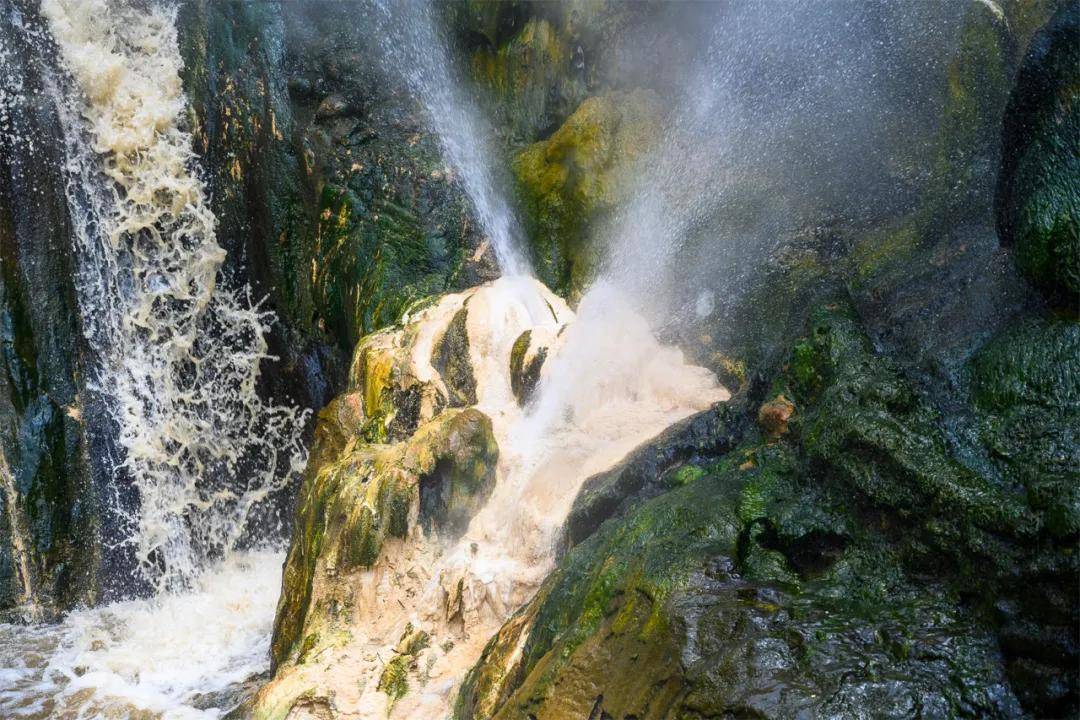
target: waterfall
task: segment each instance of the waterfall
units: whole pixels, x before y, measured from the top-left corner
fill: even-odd
[[[268,358],[266,335],[273,318],[224,269],[226,254],[216,239],[216,221],[197,170],[181,80],[175,11],[161,4],[107,0],[43,0],[41,10],[47,34],[34,23],[32,47],[45,58],[56,50],[60,72],[45,77],[42,101],[52,100],[62,128],[66,191],[76,266],[75,284],[81,323],[92,362],[84,385],[107,410],[107,426],[86,431],[115,433],[119,455],[112,476],[113,511],[122,521],[102,541],[127,548],[152,596],[73,610],[55,625],[0,625],[0,716],[34,718],[132,717],[215,718],[238,702],[247,681],[265,670],[281,563],[280,551],[247,548],[278,539],[279,528],[248,528],[253,513],[302,470],[304,412],[259,397],[260,364]],[[9,493],[12,484],[6,463],[0,456],[0,489]],[[102,579],[124,590],[126,576]],[[137,496],[133,502],[123,498],[130,485]],[[28,584],[30,569],[24,562],[20,571]],[[75,414],[92,402],[84,396]]]
[[[431,128],[438,138],[446,159],[456,173],[473,205],[477,218],[491,243],[501,269],[505,275],[530,275],[530,265],[522,250],[522,232],[507,198],[499,191],[500,179],[491,162],[492,150],[489,140],[495,133],[463,90],[464,80],[451,57],[446,38],[437,30],[434,6],[426,0],[376,0],[375,17],[383,65],[389,75],[400,75],[409,90],[423,105]]]
[[[197,172],[186,113],[174,11],[154,4],[130,4],[97,0],[44,0],[42,9],[73,82],[55,92],[66,132],[70,200],[74,210],[78,265],[77,288],[86,336],[99,362],[91,385],[107,398],[124,455],[121,471],[138,489],[137,517],[130,518],[132,533],[119,541],[131,544],[143,576],[162,590],[187,587],[207,561],[227,554],[241,540],[249,514],[303,466],[302,415],[298,410],[264,401],[256,392],[261,362],[268,358],[265,337],[273,318],[252,299],[248,287],[233,287],[222,271],[226,253],[215,239],[216,222]]]

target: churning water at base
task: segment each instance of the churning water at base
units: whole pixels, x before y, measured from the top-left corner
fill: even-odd
[[[160,718],[171,720],[216,719],[245,696],[245,683],[269,668],[268,648],[280,582],[282,554],[263,551],[238,554],[202,573],[192,591],[74,611],[58,624],[32,626],[0,625],[0,717],[7,719]]]
[[[72,221],[80,321],[93,357],[87,387],[104,399],[122,456],[113,467],[114,488],[130,484],[137,492],[137,507],[110,508],[124,520],[101,541],[129,550],[145,586],[158,590],[158,596],[72,611],[61,622],[45,625],[0,625],[0,718],[213,718],[235,705],[246,683],[268,669],[270,634],[280,585],[281,555],[271,551],[239,552],[239,542],[272,541],[278,528],[248,529],[248,519],[302,467],[304,413],[262,398],[257,391],[271,316],[252,301],[248,287],[229,284],[222,270],[227,255],[216,237],[216,220],[197,169],[183,88],[174,9],[164,4],[116,0],[43,0],[40,12],[47,26],[26,37],[49,71],[45,85],[63,129],[68,208]],[[103,580],[124,587],[124,577]]]

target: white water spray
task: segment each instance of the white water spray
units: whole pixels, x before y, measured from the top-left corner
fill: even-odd
[[[505,275],[531,275],[530,264],[522,252],[522,232],[506,197],[501,193],[492,161],[494,151],[489,141],[495,133],[463,90],[463,81],[451,57],[446,39],[437,29],[434,7],[426,0],[376,0],[375,16],[383,63],[388,74],[401,76],[412,94],[424,105],[430,126],[438,138],[446,158],[460,179]]]
[[[296,409],[267,403],[256,393],[261,361],[268,358],[265,336],[272,318],[252,303],[247,289],[231,290],[219,278],[226,253],[216,242],[215,219],[196,173],[191,134],[185,131],[186,100],[182,89],[174,10],[102,0],[45,0],[42,9],[79,93],[76,118],[70,108],[60,107],[66,123],[72,191],[86,193],[85,214],[76,224],[79,298],[87,336],[101,363],[94,381],[109,400],[125,456],[123,470],[139,490],[139,508],[131,541],[144,576],[163,589],[178,589],[190,583],[206,560],[229,552],[239,540],[250,512],[302,466],[303,453],[299,440],[304,418]],[[108,186],[104,192],[88,193],[102,174]]]

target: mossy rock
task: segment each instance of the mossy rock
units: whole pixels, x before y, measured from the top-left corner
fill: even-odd
[[[765,438],[751,425],[756,403],[745,406],[742,445],[710,444],[692,442],[693,423],[678,430],[686,436],[637,450],[619,468],[586,482],[566,523],[568,553],[534,599],[502,628],[464,684],[457,706],[458,718],[563,717],[606,713],[614,717],[816,716],[973,717],[1061,716],[1075,707],[1075,683],[1069,673],[1078,651],[1072,638],[1078,619],[1070,588],[1076,583],[1075,530],[1055,527],[1057,509],[1046,505],[1032,488],[1075,471],[1076,387],[1076,323],[1046,320],[1024,323],[991,342],[972,359],[968,372],[974,408],[988,424],[965,441],[955,438],[941,414],[898,365],[875,350],[851,307],[840,300],[815,308],[809,335],[796,343],[783,372],[763,395],[793,397],[797,409],[784,436]],[[1043,451],[1023,424],[1034,417],[1065,454],[1001,456],[1002,472],[990,472],[968,456],[1015,436],[1027,450]],[[665,455],[665,447],[698,447],[697,453]],[[1053,495],[1067,504],[1075,497],[1060,483]],[[1031,416],[1036,406],[1057,415]],[[1045,465],[1024,475],[1033,459]]]
[[[416,333],[416,327],[408,326],[403,329],[388,329],[368,335],[357,344],[348,375],[348,391],[359,394],[362,400],[363,422],[359,435],[367,442],[376,443],[399,442],[411,436],[419,426],[435,417],[448,403],[447,394],[433,383],[417,380],[411,368],[411,349],[408,342],[399,344],[399,333]],[[450,364],[458,370],[458,381],[465,382],[464,370],[457,364],[462,358],[456,357]],[[458,388],[459,394],[464,394],[468,386]]]
[[[467,47],[496,47],[506,42],[517,32],[528,17],[528,3],[512,0],[464,0],[463,2],[449,3],[439,8],[444,12],[447,25]]]
[[[918,508],[919,525],[942,551],[973,555],[1002,568],[1016,559],[1000,554],[1000,532],[1022,539],[1036,531],[1038,521],[1016,487],[997,483],[973,471],[954,459],[946,444],[939,414],[916,390],[888,358],[875,354],[850,310],[842,305],[824,306],[815,313],[811,338],[798,346],[791,370],[797,395],[808,409],[796,419],[805,453],[874,505],[891,508],[905,515],[916,515],[907,508]]]
[[[321,596],[332,592],[333,579],[338,575],[374,565],[387,538],[406,538],[416,518],[430,531],[458,535],[486,499],[493,486],[498,450],[489,419],[476,409],[447,410],[420,427],[409,439],[394,445],[368,444],[357,433],[334,455],[327,446],[339,432],[330,426],[340,422],[341,410],[333,406],[320,415],[320,426],[316,433],[323,441],[306,469],[275,622],[272,650],[275,667],[296,651],[298,640],[333,619],[336,603]]]
[[[536,717],[566,717],[583,711],[586,717],[596,700],[589,687],[617,681],[609,664],[618,655],[596,647],[599,636],[624,649],[623,660],[654,658],[634,667],[635,672],[622,678],[627,687],[650,687],[642,673],[669,673],[676,658],[661,608],[665,600],[707,556],[732,552],[738,533],[737,519],[712,497],[716,489],[710,480],[702,479],[643,505],[622,522],[609,523],[565,558],[559,570],[547,581],[524,613],[535,613],[528,626],[520,626],[521,636],[499,634],[486,650],[480,662],[467,679],[457,705],[458,718],[516,717],[518,713],[552,707]],[[504,656],[499,644],[520,642],[527,632],[524,649],[511,668],[484,668],[486,658]],[[584,693],[565,694],[572,676]]]
[[[431,178],[442,172],[433,155],[424,156],[403,142],[385,151],[397,154],[372,164],[356,163],[361,168],[346,187],[327,183],[321,195],[318,225],[310,265],[315,308],[327,328],[350,348],[365,334],[397,322],[409,306],[422,299],[453,288],[457,272],[466,257],[464,233],[466,211],[463,205],[454,205],[446,195],[450,194],[444,183]],[[416,196],[425,192],[436,196],[420,203]],[[410,169],[406,174],[396,169],[404,165]]]
[[[659,97],[651,90],[636,90],[626,92],[616,91],[587,99],[552,136],[527,148],[516,157],[513,167],[529,217],[534,265],[541,279],[554,289],[576,295],[592,280],[600,252],[590,233],[600,219],[629,197],[632,187],[632,167],[658,140],[662,112]]]
[[[524,406],[530,401],[540,380],[540,374],[550,348],[539,344],[539,338],[534,342],[533,331],[527,330],[518,337],[511,349],[510,364],[510,371],[511,389],[519,405]]]
[[[449,394],[449,406],[454,407],[476,405],[476,380],[473,373],[467,328],[468,310],[463,306],[455,315],[434,348],[432,360],[432,365],[441,376]]]
[[[1018,264],[1027,277],[1053,299],[1075,312],[1080,298],[1080,8],[1070,2],[1057,13],[1051,23],[1032,40],[1010,99],[1003,134],[1004,155],[997,196],[998,220],[1003,240],[1014,245]]]
[[[1026,488],[1029,500],[1042,514],[1042,521],[1053,535],[1059,538],[1076,537],[1080,532],[1080,485],[1075,481],[1080,474],[1080,323],[1069,320],[1025,321],[989,342],[971,361],[972,393],[981,418],[980,431],[994,459],[1008,478]]]
[[[531,717],[541,720],[570,717],[697,718],[738,716],[771,717],[813,716],[852,717],[868,712],[881,717],[1015,717],[1021,711],[1007,684],[1002,656],[992,632],[947,594],[933,590],[893,592],[872,604],[859,604],[818,591],[819,581],[800,588],[784,581],[794,573],[780,552],[757,547],[758,559],[733,562],[745,533],[745,522],[733,512],[754,473],[738,463],[743,453],[732,453],[735,457],[704,470],[695,480],[633,509],[628,515],[605,523],[597,533],[573,550],[528,606],[516,615],[491,642],[464,684],[455,712],[460,720]],[[782,575],[781,583],[756,581],[740,572]],[[759,559],[774,570],[761,573]]]
[[[470,59],[472,78],[481,86],[488,90],[496,119],[512,143],[522,145],[550,133],[587,94],[583,74],[574,67],[574,49],[559,27],[544,17],[529,18],[514,37],[499,46],[483,46],[474,50]]]

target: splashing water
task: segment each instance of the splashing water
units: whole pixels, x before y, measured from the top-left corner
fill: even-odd
[[[134,600],[69,613],[60,624],[33,626],[0,625],[0,717],[39,720],[64,718],[157,717],[173,720],[209,720],[236,703],[246,681],[266,669],[274,602],[280,581],[281,553],[256,552],[236,555],[204,571],[188,594],[167,594],[154,599]]]
[[[295,409],[267,403],[256,392],[271,316],[252,303],[247,288],[235,292],[218,281],[226,252],[216,243],[214,218],[194,166],[191,135],[184,130],[185,106],[174,10],[102,0],[46,0],[41,7],[77,88],[79,99],[60,108],[65,125],[74,205],[83,211],[76,225],[79,297],[87,336],[98,357],[96,388],[108,397],[124,454],[123,471],[139,489],[139,506],[131,539],[142,574],[162,590],[188,586],[206,560],[230,551],[240,539],[249,513],[302,467],[303,453],[299,439],[304,417]],[[105,191],[94,193],[86,188],[100,187],[99,172],[107,179]]]
[[[438,137],[446,158],[460,178],[480,223],[493,247],[502,272],[507,275],[531,275],[530,263],[522,253],[522,233],[507,199],[498,190],[501,184],[491,163],[493,151],[487,140],[495,134],[462,88],[464,84],[451,57],[446,40],[437,29],[434,6],[426,0],[375,0],[374,16],[382,54],[382,63],[388,74],[401,76],[412,94],[424,104],[431,129]]]
[[[647,322],[631,310],[623,297],[610,287],[598,288],[575,316],[563,300],[529,277],[505,277],[478,288],[446,296],[408,321],[391,343],[405,343],[411,359],[403,376],[441,383],[432,363],[432,347],[463,307],[467,308],[466,331],[478,409],[490,418],[500,452],[493,491],[460,538],[448,544],[416,525],[406,540],[387,539],[373,569],[358,571],[343,580],[350,593],[347,633],[320,627],[319,634],[341,639],[308,652],[303,663],[284,667],[257,698],[259,709],[287,707],[287,697],[299,690],[332,696],[335,711],[354,718],[446,718],[458,685],[491,637],[534,593],[554,565],[556,537],[585,479],[616,464],[633,449],[674,423],[729,396],[710,371],[688,364],[679,349],[658,344]],[[542,369],[536,402],[522,409],[512,391],[510,359],[514,342],[526,331],[544,340],[550,354]],[[381,673],[408,632],[425,632],[429,640],[405,695],[394,699],[380,688]]]

